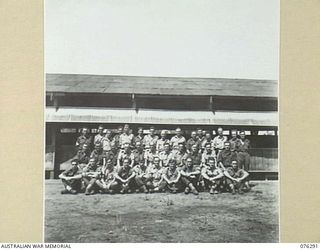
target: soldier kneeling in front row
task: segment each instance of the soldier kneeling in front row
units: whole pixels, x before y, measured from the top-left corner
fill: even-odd
[[[112,158],[108,158],[110,159],[106,160],[106,165],[101,168],[100,177],[96,182],[97,186],[100,188],[101,192],[105,193],[114,194],[117,190],[118,183],[116,182],[115,173],[115,168],[113,164],[113,160]]]
[[[200,166],[194,165],[191,157],[188,157],[186,160],[186,165],[181,168],[181,180],[182,182],[185,186],[185,194],[187,194],[191,191],[193,194],[197,195],[199,194],[197,189],[195,188],[198,186],[200,174]]]
[[[161,191],[159,189],[160,184],[163,182],[163,173],[165,169],[166,168],[162,167],[161,168],[159,156],[158,158],[157,156],[153,158],[153,162],[147,167],[146,174],[146,185],[150,193],[157,192]]]
[[[62,181],[63,185],[64,185],[65,189],[61,191],[61,194],[76,194],[81,191],[82,181],[82,172],[79,166],[78,161],[77,159],[73,159],[71,162],[71,167],[60,174],[59,177]]]
[[[135,176],[135,172],[131,168],[130,166],[131,162],[129,158],[124,158],[123,161],[123,165],[118,168],[115,174],[115,178],[119,189],[121,194],[127,193],[131,193],[132,191],[133,181]]]
[[[227,186],[234,195],[237,190],[240,195],[244,192],[242,191],[248,191],[250,190],[249,181],[248,176],[249,178],[249,173],[244,170],[239,168],[238,166],[238,162],[234,159],[231,164],[232,166],[228,168],[224,171],[224,175],[226,176],[226,182]]]
[[[209,193],[213,195],[214,194],[218,194],[220,190],[220,187],[222,183],[224,176],[223,171],[219,168],[217,168],[215,163],[216,163],[215,159],[212,157],[211,156],[208,160],[208,164],[203,167],[201,172],[201,176],[203,180],[205,187],[205,188],[209,188]]]
[[[166,189],[170,191],[171,193],[175,193],[179,192],[183,190],[183,184],[181,180],[181,174],[178,168],[177,167],[175,159],[171,158],[168,162],[168,166],[164,171],[163,176],[163,180],[159,186],[159,191],[162,191]]]
[[[100,177],[101,169],[102,168],[98,166],[96,158],[90,158],[89,162],[86,167],[83,168],[82,175],[82,179],[85,186],[85,195],[91,195],[96,193],[98,187],[96,184],[97,179]]]

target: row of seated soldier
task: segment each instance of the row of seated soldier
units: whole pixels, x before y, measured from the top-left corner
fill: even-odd
[[[75,144],[78,150],[76,155],[71,162],[71,166],[59,176],[65,187],[61,194],[76,194],[83,191],[87,196],[98,193],[122,193],[142,192],[147,193],[168,191],[174,193],[181,192],[197,194],[202,191],[207,191],[211,194],[217,194],[221,192],[242,193],[250,190],[249,179],[250,156],[248,152],[251,143],[246,137],[244,131],[232,130],[230,139],[225,136],[221,127],[217,129],[217,136],[212,139],[210,132],[199,129],[191,132],[191,136],[188,140],[184,137],[181,129],[177,128],[174,136],[169,140],[167,130],[162,130],[159,138],[155,133],[154,127],[149,128],[149,134],[143,136],[143,128],[139,128],[135,136],[128,124],[118,128],[118,133],[113,136],[112,131],[99,125],[98,134],[93,137],[89,134],[89,128],[83,128]]]

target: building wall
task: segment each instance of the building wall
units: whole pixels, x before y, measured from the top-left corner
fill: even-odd
[[[70,123],[66,124],[52,123],[46,123],[46,150],[45,163],[46,177],[54,178],[52,173],[56,166],[56,172],[54,176],[57,177],[58,172],[66,169],[70,164],[71,159],[75,156],[76,152],[75,142],[82,127],[89,127],[93,135],[94,135],[99,124],[92,124]],[[278,172],[278,144],[277,127],[258,127],[230,126],[225,126],[221,125],[227,132],[233,129],[242,129],[252,134],[246,137],[251,141],[252,147],[250,150],[251,158],[251,171],[261,171]],[[181,125],[185,137],[189,139],[191,131],[196,129],[199,127],[205,130],[215,130],[219,127],[218,125],[206,126],[201,126]],[[176,125],[162,125],[152,124],[154,126],[158,133],[163,129],[167,129],[172,133],[169,138],[172,136]],[[143,127],[147,131],[151,125],[151,124],[129,124],[135,134],[138,127]],[[105,128],[116,130],[118,126],[124,124],[103,124]],[[274,132],[274,135],[260,135],[262,130],[270,133]]]

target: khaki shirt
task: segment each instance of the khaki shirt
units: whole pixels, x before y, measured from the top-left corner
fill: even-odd
[[[217,160],[218,164],[220,161],[225,167],[230,166],[233,160],[237,160],[237,155],[235,151],[228,150],[224,149],[218,153]]]
[[[179,170],[182,170],[186,173],[190,173],[198,171],[200,171],[200,167],[196,165],[192,165],[191,168],[186,165],[185,165]]]
[[[176,180],[179,174],[179,170],[180,169],[176,168],[173,170],[170,168],[168,166],[164,172],[164,174],[167,178],[167,179],[171,181],[172,180]]]
[[[83,144],[87,144],[90,149],[92,142],[92,138],[91,136],[87,136],[87,137],[83,135],[81,135],[77,138],[76,145],[77,146],[80,148],[82,148]]]
[[[216,158],[216,154],[214,150],[213,149],[211,153],[208,153],[206,150],[202,155],[202,161],[201,159],[202,164],[207,164],[209,158]]]
[[[106,137],[103,137],[101,140],[103,151],[110,151],[112,150],[112,146],[113,144],[112,140]]]
[[[118,160],[120,160],[121,164],[124,158],[128,158],[132,161],[130,162],[134,161],[134,155],[131,151],[127,152],[126,152],[123,150],[121,150],[118,155]]]
[[[225,136],[221,136],[219,135],[215,137],[212,142],[213,144],[214,149],[218,149],[220,150],[224,149],[224,144],[227,140],[227,137]]]
[[[191,151],[191,149],[193,145],[197,145],[198,148],[200,148],[200,141],[198,140],[196,140],[192,138],[191,138],[186,142],[186,146],[187,150]]]
[[[156,147],[157,140],[160,138],[156,135],[151,136],[150,134],[146,135],[145,135],[143,140],[143,144],[146,146],[151,146],[149,145],[153,143]]]
[[[244,140],[244,141],[240,139],[238,141],[238,151],[241,152],[248,152],[248,150],[250,147],[250,141],[247,139]]]
[[[134,138],[133,134],[129,134],[129,135],[125,133],[124,133],[120,135],[119,138],[119,142],[120,146],[124,145],[125,143],[129,143],[131,145],[133,140],[133,136]]]
[[[78,165],[76,168],[72,166],[63,172],[62,173],[63,176],[71,177],[82,173],[82,171],[79,167]]]
[[[171,142],[173,148],[177,146],[182,143],[183,144],[185,144],[186,140],[185,137],[181,136],[182,137],[179,137],[176,135],[172,137],[170,141],[170,144]]]
[[[165,168],[158,166],[160,167],[157,167],[153,164],[152,164],[148,166],[146,172],[147,177],[155,180],[160,180],[162,176],[162,175],[164,172]]]
[[[118,168],[117,172],[118,176],[124,179],[126,179],[134,173],[133,169],[129,168],[131,167],[126,168],[122,166]]]
[[[232,167],[228,167],[230,168],[227,168],[227,171],[231,177],[237,178],[241,178],[246,172],[245,170],[239,168],[236,170],[235,171]]]
[[[213,177],[223,174],[222,170],[218,168],[212,168],[208,166],[204,166],[206,167],[202,168],[201,174],[205,174],[210,177]]]
[[[171,158],[175,159],[177,166],[180,166],[184,164],[187,157],[187,153],[185,152],[176,151],[178,152],[174,153],[172,152],[169,157],[170,158]]]
[[[158,138],[156,145],[156,149],[158,152],[162,152],[164,149],[164,144],[169,143],[169,140],[167,139],[164,140],[160,138],[159,140]]]
[[[164,151],[163,151],[159,154],[159,158],[162,162],[163,166],[167,166],[168,162],[169,162],[170,158],[172,155],[169,151],[168,153]]]
[[[96,136],[95,134],[94,140],[94,144],[101,143],[101,140],[105,137],[103,135],[97,134]]]

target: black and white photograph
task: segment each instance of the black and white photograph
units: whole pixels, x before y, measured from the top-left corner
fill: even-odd
[[[66,0],[45,0],[45,120],[44,241],[65,243],[279,243],[279,178],[278,117],[280,4],[278,0]]]

